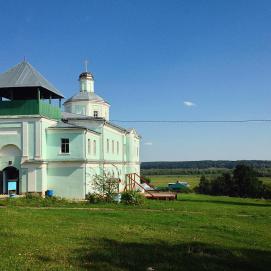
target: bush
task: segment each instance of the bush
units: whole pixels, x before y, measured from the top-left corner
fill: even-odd
[[[49,196],[44,197],[42,196],[38,193],[26,193],[24,197],[7,198],[6,201],[6,205],[23,206],[30,206],[41,207],[60,206],[67,206],[71,204],[72,204],[72,202],[64,198],[58,197],[52,196],[54,197],[47,197]]]
[[[55,204],[63,203],[64,204],[70,202],[67,199],[55,196],[47,196],[44,198],[44,202],[50,204],[54,205]]]
[[[89,203],[94,204],[104,201],[106,200],[100,195],[95,193],[89,193],[86,195],[86,199],[87,199]]]
[[[30,200],[35,199],[41,199],[42,197],[39,193],[35,192],[28,192],[25,194],[25,198],[28,199],[32,199]]]
[[[142,205],[144,203],[145,199],[145,198],[140,192],[132,191],[126,191],[121,194],[121,202],[128,205]]]

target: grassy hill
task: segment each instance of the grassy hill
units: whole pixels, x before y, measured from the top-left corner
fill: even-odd
[[[0,270],[147,270],[150,266],[156,270],[254,270],[270,270],[271,262],[271,233],[269,225],[271,224],[271,201],[221,197],[217,197],[189,194],[179,196],[178,201],[171,202],[159,201],[147,201],[144,206],[105,205],[107,204],[93,205],[76,203],[50,208],[29,207],[31,204],[21,200],[0,201],[0,241],[1,245],[0,256]],[[23,204],[29,205],[24,207],[17,206]]]

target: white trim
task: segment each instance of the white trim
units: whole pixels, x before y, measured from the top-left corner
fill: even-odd
[[[35,157],[36,159],[40,159],[41,157],[41,125],[40,121],[36,121],[35,124],[35,137],[34,135],[35,141]]]
[[[31,121],[37,121],[37,119],[40,120],[45,120],[50,121],[54,123],[57,123],[57,120],[53,119],[38,115],[9,115],[3,116],[5,115],[1,116],[0,117],[0,121],[3,122],[10,122],[11,120],[15,120],[16,122]]]
[[[2,120],[0,124],[0,129],[7,129],[20,128],[22,127],[21,122],[17,122],[16,120],[16,122],[12,122],[8,121],[10,122],[4,122],[6,121],[2,122]]]
[[[48,127],[47,130],[47,132],[54,133],[74,133],[72,132],[80,133],[84,133],[84,131],[88,128],[65,128],[55,127],[57,128],[52,127]],[[91,132],[90,130],[89,132]]]
[[[18,131],[1,131],[0,129],[0,135],[18,135]]]
[[[104,127],[107,127],[103,129],[106,129],[114,134],[121,136],[121,135],[125,135],[128,133],[125,131],[120,131],[120,130],[119,128],[115,128],[114,126],[114,128],[107,123],[105,123]]]
[[[22,125],[22,136],[23,134],[22,143],[22,156],[27,158],[28,156],[28,122],[23,122]]]
[[[23,162],[25,163],[21,164],[21,169],[25,169],[34,168],[39,169],[43,168],[47,166],[47,163],[43,162],[39,163],[35,162],[37,163],[31,162],[26,162],[28,163]]]
[[[60,167],[67,168],[74,167],[79,168],[83,168],[85,167],[85,163],[79,162],[71,162],[55,161],[56,162],[51,162],[49,163],[47,168],[62,168]]]

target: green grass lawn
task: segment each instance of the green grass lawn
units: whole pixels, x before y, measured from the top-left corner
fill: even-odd
[[[36,208],[25,202],[26,207],[15,206],[16,201],[0,201],[0,258],[0,270],[128,270],[145,270],[149,267],[160,270],[269,270],[271,265],[271,201],[208,196],[191,194],[181,194],[178,201],[147,201],[143,206],[105,205],[96,205],[78,204],[68,204],[61,208]],[[21,200],[17,205],[23,205]]]

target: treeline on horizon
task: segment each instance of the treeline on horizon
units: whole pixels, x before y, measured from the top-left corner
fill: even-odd
[[[197,175],[206,174],[220,174],[224,172],[230,172],[238,165],[246,165],[254,168],[257,172],[259,177],[271,177],[271,161],[263,160],[243,160],[233,161],[221,160],[217,161],[209,160],[203,161],[183,161],[169,162],[165,161],[161,162],[141,162],[141,168],[143,175],[188,175],[199,174]]]

